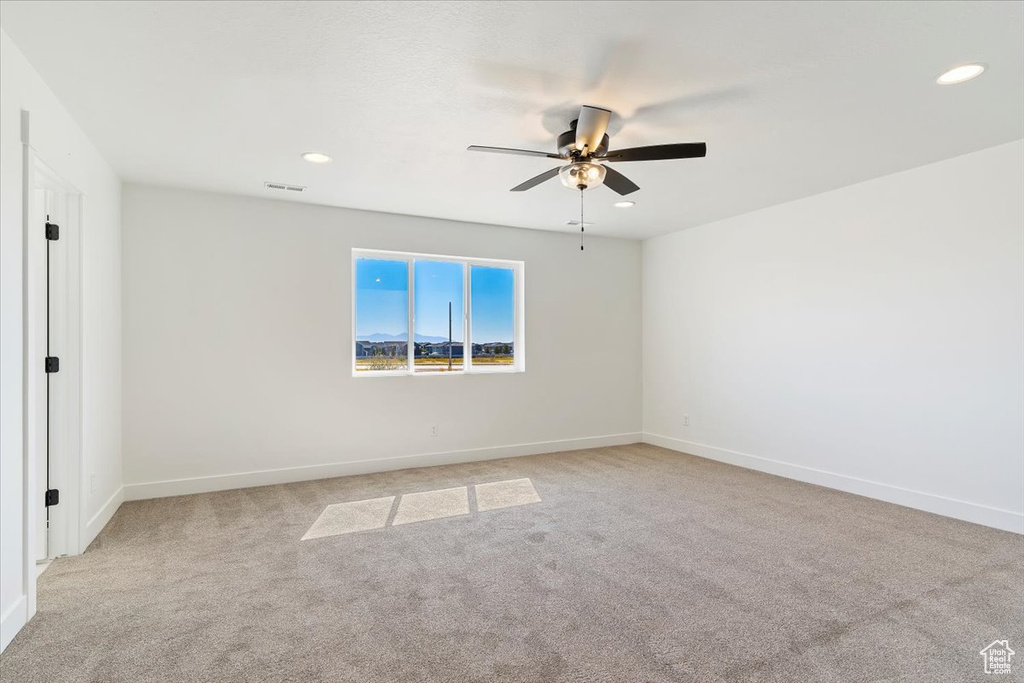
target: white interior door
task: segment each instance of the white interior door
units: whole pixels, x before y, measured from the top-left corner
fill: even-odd
[[[36,366],[35,372],[44,371],[43,398],[44,413],[36,466],[37,497],[36,550],[36,562],[45,561],[65,552],[66,542],[64,525],[56,524],[53,506],[46,505],[47,491],[53,489],[60,490],[59,483],[66,478],[63,470],[65,465],[67,392],[65,390],[66,360],[57,372],[44,372],[45,358],[50,357],[62,358],[62,344],[66,340],[67,302],[67,241],[59,239],[66,236],[68,225],[68,195],[56,189],[42,188],[35,191],[35,204],[38,227],[31,239],[42,241],[44,269],[37,280],[42,286],[41,292],[45,298],[45,313],[36,332],[39,345],[43,346],[43,364]],[[58,239],[46,239],[46,224],[58,225]]]

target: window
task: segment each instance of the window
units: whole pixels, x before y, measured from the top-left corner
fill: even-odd
[[[359,259],[355,261],[356,357],[357,368],[370,371],[403,371],[407,369],[409,316],[408,311],[408,264],[402,261],[379,259]]]
[[[459,371],[464,369],[463,361],[465,336],[463,328],[464,314],[464,264],[458,263],[415,259],[412,264],[415,277],[414,298],[415,346],[414,369],[420,372]]]
[[[523,262],[503,261],[355,249],[353,253],[353,371],[355,375],[431,375],[521,371],[526,368],[523,341]]]
[[[471,322],[471,336],[474,341],[472,349],[472,362],[480,366],[496,367],[514,365],[514,352],[515,306],[509,304],[515,300],[515,270],[508,268],[471,265],[469,269],[471,282],[471,308],[475,313]]]

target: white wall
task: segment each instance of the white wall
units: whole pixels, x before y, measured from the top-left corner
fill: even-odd
[[[640,283],[640,242],[593,238],[581,254],[577,235],[506,228],[127,184],[124,190],[124,431],[126,496],[143,497],[581,446],[639,441],[641,424]],[[351,251],[353,247],[525,260],[527,372],[513,375],[352,378],[351,373]],[[439,424],[439,437],[428,436],[432,423]],[[448,455],[422,458],[404,457],[432,453]]]
[[[644,431],[648,441],[685,451],[1024,533],[1024,140],[812,197],[650,240],[644,243]]]
[[[83,522],[93,522],[86,530],[86,543],[116,507],[121,486],[121,422],[120,180],[6,34],[0,30],[0,282],[0,470],[0,614],[2,621],[0,647],[4,647],[31,614],[33,602],[25,567],[28,540],[24,536],[24,418],[23,403],[24,371],[23,253],[21,109],[30,111],[32,147],[43,161],[84,194],[82,237],[82,403],[83,419],[82,452],[85,473],[96,472],[96,490],[86,493]]]

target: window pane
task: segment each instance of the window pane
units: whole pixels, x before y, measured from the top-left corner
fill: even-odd
[[[506,268],[471,266],[471,333],[473,366],[510,366],[514,364],[515,297],[514,270]]]
[[[368,259],[356,259],[356,329],[355,350],[357,371],[406,371],[408,354],[408,263],[403,261]]]
[[[463,367],[464,318],[463,311],[463,264],[457,263],[417,260],[414,264],[414,292],[415,356],[414,363],[416,371],[433,372],[461,371]]]

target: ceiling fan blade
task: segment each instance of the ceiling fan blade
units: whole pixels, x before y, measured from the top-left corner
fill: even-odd
[[[611,111],[604,109],[585,105],[581,107],[576,127],[576,139],[575,144],[577,150],[587,149],[592,152],[598,149],[607,130],[611,117]]]
[[[640,161],[678,159],[702,157],[706,156],[706,143],[680,143],[674,144],[657,145],[616,150],[608,153],[600,159],[611,162],[630,161]]]
[[[527,190],[548,180],[558,175],[558,173],[561,167],[555,167],[555,168],[540,174],[511,189],[512,192],[519,192]]]
[[[631,193],[640,189],[639,187],[625,176],[609,166],[604,166],[606,174],[604,180],[604,184],[614,191],[621,195],[626,195]]]
[[[513,148],[509,148],[485,146],[472,145],[467,148],[470,151],[475,151],[497,153],[530,156],[551,158],[558,159],[564,158],[556,154],[539,151],[517,149]]]

